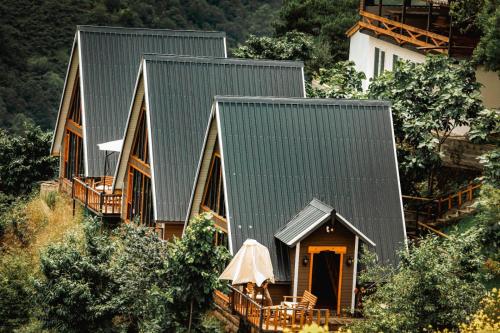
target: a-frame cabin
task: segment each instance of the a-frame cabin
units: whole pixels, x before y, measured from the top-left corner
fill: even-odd
[[[135,94],[131,105],[129,117],[124,136],[123,147],[119,160],[113,189],[123,192],[122,219],[130,221],[136,219],[140,220],[143,224],[155,227],[164,239],[169,239],[173,236],[181,236],[201,150],[214,96],[218,94],[261,96],[303,97],[305,93],[302,62],[234,59],[199,57],[156,55],[145,55],[139,72]],[[138,157],[135,151],[137,143],[143,143],[147,143],[146,159]],[[149,205],[152,199],[152,214]]]
[[[302,295],[306,289],[319,297],[317,306],[330,309],[337,313],[346,308],[354,308],[355,291],[360,247],[363,243],[374,249],[382,262],[395,262],[397,250],[405,246],[405,229],[390,108],[386,102],[370,101],[245,97],[216,97],[208,126],[186,221],[200,212],[212,212],[220,229],[226,232],[227,243],[232,254],[236,253],[246,239],[253,238],[270,249],[276,283],[270,286],[271,296],[278,305],[285,295]]]
[[[118,216],[121,208],[121,193],[111,193],[112,178],[118,154],[99,150],[98,144],[121,139],[126,123],[131,98],[133,94],[142,53],[158,53],[226,57],[225,34],[220,32],[184,31],[104,27],[78,26],[70,58],[51,149],[51,155],[60,157],[60,168],[59,177],[62,190],[70,194],[92,211],[100,215],[111,215]]]

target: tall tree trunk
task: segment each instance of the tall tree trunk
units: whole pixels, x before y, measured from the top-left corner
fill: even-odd
[[[192,320],[193,312],[193,305],[194,301],[192,298],[190,305],[189,323],[188,326],[188,333],[191,333]]]

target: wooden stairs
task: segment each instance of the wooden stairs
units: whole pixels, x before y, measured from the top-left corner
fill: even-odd
[[[448,237],[440,229],[453,224],[474,212],[475,208],[475,203],[482,183],[476,183],[467,185],[467,186],[447,195],[434,198],[428,198],[408,196],[403,196],[403,201],[407,234],[409,239],[416,239],[426,233],[432,232],[441,236]]]

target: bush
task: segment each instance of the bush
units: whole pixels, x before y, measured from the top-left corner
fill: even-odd
[[[480,238],[482,230],[470,230],[463,234],[453,236],[448,239],[441,239],[431,236],[421,240],[418,246],[411,244],[408,252],[404,251],[400,252],[400,263],[396,268],[378,265],[373,255],[367,255],[362,259],[367,268],[361,273],[360,282],[377,288],[370,288],[364,302],[363,314],[366,320],[354,323],[349,327],[354,332],[412,332],[426,330],[430,327],[441,329],[445,328],[456,329],[463,320],[478,309],[480,300],[485,293],[482,283],[484,277],[482,271],[484,259],[481,253]]]
[[[185,332],[191,321],[192,332],[209,332],[215,323],[203,319],[202,314],[206,312],[213,290],[220,285],[218,278],[221,266],[228,258],[227,249],[213,245],[214,233],[217,232],[209,215],[204,215],[191,221],[184,238],[168,243],[159,240],[154,232],[149,229],[131,224],[121,226],[110,235],[97,220],[90,218],[84,221],[83,235],[72,233],[60,244],[50,245],[41,255],[41,271],[44,277],[37,280],[36,289],[39,295],[40,306],[45,312],[39,317],[45,328],[68,332],[111,332],[115,331],[142,332]]]
[[[33,301],[34,297],[34,291],[32,283],[32,265],[28,257],[22,253],[4,253],[0,253],[0,332],[11,332],[17,327],[28,322],[35,305]]]
[[[49,191],[43,198],[48,207],[52,210],[56,209],[55,208],[58,197],[58,193],[55,191]]]
[[[38,280],[36,284],[40,304],[44,311],[40,318],[45,328],[66,332],[85,332],[106,330],[112,328],[112,319],[116,313],[114,307],[108,303],[118,288],[111,274],[110,261],[113,251],[109,235],[101,230],[101,224],[89,217],[85,224],[83,237],[76,234],[71,234],[67,236],[64,243],[51,245],[41,253],[40,261],[43,278]]]

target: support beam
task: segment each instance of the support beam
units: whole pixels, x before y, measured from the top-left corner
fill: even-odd
[[[351,307],[351,312],[354,313],[356,304],[355,302],[356,292],[355,294],[357,279],[357,268],[358,264],[359,248],[359,238],[356,234],[355,239],[354,259],[353,266],[352,292]]]
[[[293,294],[293,298],[295,302],[297,298],[298,286],[298,274],[300,259],[300,240],[295,247],[294,273],[294,277]]]

